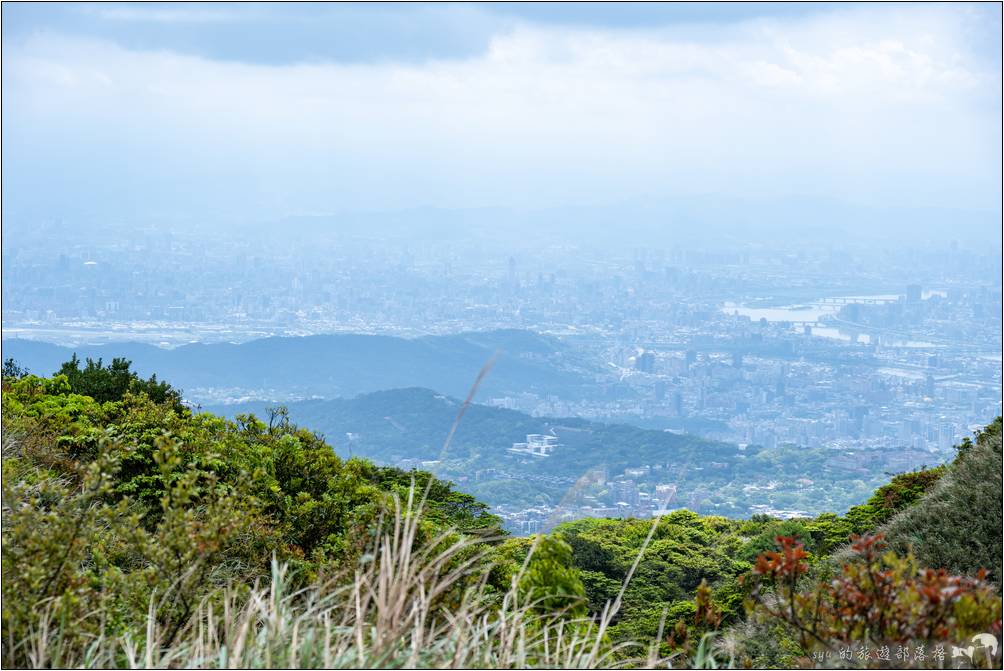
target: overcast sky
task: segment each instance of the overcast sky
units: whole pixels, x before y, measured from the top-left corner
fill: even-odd
[[[3,4],[3,178],[5,214],[86,212],[124,217],[160,214],[265,216],[424,206],[538,208],[696,195],[765,200],[799,197],[888,206],[999,210],[1001,195],[1001,8],[1000,4],[575,6],[481,5],[59,5]]]

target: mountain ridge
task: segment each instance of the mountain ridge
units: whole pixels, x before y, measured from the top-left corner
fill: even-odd
[[[202,409],[231,418],[243,412],[266,418],[269,407],[286,406],[291,421],[320,433],[341,457],[359,456],[389,465],[430,470],[493,506],[522,510],[536,505],[563,506],[588,512],[585,506],[603,507],[603,503],[616,504],[610,482],[631,481],[627,491],[647,494],[641,499],[654,502],[669,485],[676,490],[673,506],[686,506],[698,513],[743,517],[765,508],[798,511],[808,514],[847,509],[863,500],[883,479],[877,475],[847,474],[843,454],[822,448],[744,446],[702,438],[695,435],[580,418],[533,416],[519,411],[473,403],[465,411],[445,455],[442,451],[462,401],[422,387],[378,391],[348,399],[315,399],[282,404],[258,401],[220,406],[207,406]],[[547,458],[524,456],[508,451],[512,444],[525,441],[529,433],[555,435],[560,446]],[[851,487],[850,477],[862,479]],[[651,514],[647,507],[637,514]]]
[[[75,346],[62,346],[35,340],[3,339],[4,353],[38,374],[50,374],[75,352],[81,357],[110,359],[118,355],[132,360],[134,370],[171,379],[193,401],[207,400],[204,389],[215,388],[275,389],[282,396],[347,397],[383,389],[422,386],[455,396],[464,396],[483,365],[495,356],[493,371],[482,383],[483,393],[514,394],[526,391],[542,394],[559,392],[566,397],[580,396],[590,382],[590,367],[556,338],[528,331],[498,330],[412,338],[383,335],[355,334],[325,334],[306,336],[277,336],[238,343],[190,343],[170,350],[136,342]]]

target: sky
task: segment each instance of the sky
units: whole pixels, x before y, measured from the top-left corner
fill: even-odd
[[[702,201],[855,205],[907,210],[990,212],[979,225],[998,225],[1001,199],[1001,4],[497,4],[3,4],[3,215],[24,222],[40,216],[133,218],[194,217],[206,222],[406,208],[610,208],[628,202]]]

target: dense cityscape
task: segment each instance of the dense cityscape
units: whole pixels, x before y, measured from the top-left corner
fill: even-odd
[[[32,338],[66,345],[137,340],[170,348],[188,342],[245,341],[266,336],[348,332],[410,336],[519,328],[560,338],[595,377],[595,393],[584,397],[531,393],[476,399],[482,403],[544,417],[577,417],[689,433],[742,446],[828,448],[852,478],[867,481],[949,458],[953,445],[1001,411],[1001,258],[957,245],[872,249],[808,244],[779,250],[755,243],[725,247],[689,245],[666,249],[629,245],[613,252],[564,242],[498,252],[461,239],[448,245],[376,243],[361,235],[328,236],[322,246],[294,229],[260,236],[219,238],[210,245],[202,235],[147,230],[104,244],[67,235],[61,248],[32,241],[51,239],[51,230],[16,231],[21,244],[5,246],[3,265],[3,337]],[[555,505],[501,512],[526,531],[559,512],[652,514],[671,485],[647,474],[606,474],[613,484],[566,499],[560,512]],[[217,403],[258,398],[288,402],[265,389],[188,389],[194,402]],[[752,499],[772,482],[738,479],[734,488]],[[765,512],[796,515],[803,511],[760,504]]]

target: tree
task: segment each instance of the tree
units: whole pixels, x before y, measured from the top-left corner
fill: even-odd
[[[111,364],[105,366],[101,357],[97,361],[87,358],[83,369],[75,352],[70,361],[64,362],[56,375],[65,375],[73,393],[89,396],[98,402],[119,401],[127,393],[144,393],[158,404],[167,403],[171,405],[179,412],[187,411],[182,403],[181,392],[166,382],[158,381],[155,374],[146,380],[139,377],[134,371],[130,370],[131,362],[124,358],[113,358]]]
[[[4,361],[2,375],[3,378],[9,378],[20,379],[28,375],[29,373],[28,369],[20,366],[13,358],[9,358]]]
[[[572,547],[558,535],[538,536],[525,572],[521,578],[519,587],[524,598],[538,612],[567,614],[571,616],[581,616],[585,614],[587,602],[584,588],[578,569],[573,567]]]

